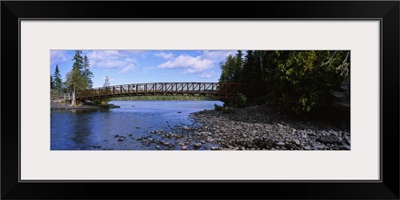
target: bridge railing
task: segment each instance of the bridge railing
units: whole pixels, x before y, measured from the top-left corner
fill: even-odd
[[[159,95],[177,95],[181,94],[196,95],[203,95],[210,96],[218,98],[230,98],[234,96],[241,85],[240,83],[228,83],[206,82],[167,82],[163,83],[146,83],[128,84],[103,87],[79,91],[77,91],[77,99],[81,100],[99,98],[106,98],[122,96]]]

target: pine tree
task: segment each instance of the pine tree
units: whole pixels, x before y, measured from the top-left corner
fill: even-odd
[[[103,85],[103,87],[108,87],[110,85],[109,81],[109,77],[107,76],[106,75],[105,81]]]
[[[92,80],[93,74],[90,70],[90,65],[88,57],[85,55],[83,59],[83,76],[85,77],[87,84],[87,88],[89,89],[93,87],[93,82]]]
[[[71,60],[74,60],[73,67],[73,69],[78,69],[80,71],[82,70],[84,66],[83,65],[83,58],[81,54],[82,54],[82,51],[80,50],[76,50],[75,53],[74,58]]]
[[[219,82],[233,82],[234,78],[234,76],[236,65],[236,59],[231,55],[229,55],[226,60],[224,64],[223,62],[220,67],[221,67],[222,71],[221,78],[220,76]]]
[[[240,82],[241,78],[241,76],[243,68],[243,54],[241,50],[238,50],[238,51],[235,57],[236,59],[236,63],[233,75],[233,82]]]
[[[52,90],[54,87],[53,77],[50,75],[50,84]]]
[[[88,89],[92,87],[93,83],[91,79],[93,77],[93,73],[89,70],[90,64],[87,56],[83,57],[82,56],[82,51],[80,50],[76,50],[75,53],[74,58],[71,60],[74,60],[73,66],[71,71],[67,73],[66,79],[66,84],[69,90],[72,92],[75,86],[75,90],[83,90]]]
[[[54,72],[54,73],[52,77],[53,81],[53,88],[57,90],[59,93],[62,89],[62,81],[60,73],[58,66],[57,64]]]

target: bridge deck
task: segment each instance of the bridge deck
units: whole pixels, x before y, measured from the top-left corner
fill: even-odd
[[[76,99],[81,100],[101,98],[106,98],[124,96],[137,96],[160,95],[176,95],[180,94],[195,95],[202,95],[209,96],[217,98],[230,98],[234,96],[239,88],[241,84],[239,83],[228,83],[206,82],[177,82],[173,83],[146,83],[128,84],[111,86],[91,89],[76,92]]]

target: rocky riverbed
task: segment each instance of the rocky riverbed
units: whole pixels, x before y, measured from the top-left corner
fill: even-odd
[[[211,110],[194,113],[191,117],[196,121],[201,122],[203,126],[197,129],[198,132],[196,140],[202,140],[211,141],[219,145],[218,149],[237,150],[350,150],[350,131],[348,127],[339,125],[329,125],[325,123],[308,120],[293,119],[283,116],[267,106],[255,106],[246,108],[236,109],[233,113],[228,114]]]

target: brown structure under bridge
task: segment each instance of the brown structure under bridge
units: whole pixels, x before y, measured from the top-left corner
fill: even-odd
[[[210,82],[162,82],[160,83],[145,83],[129,84],[110,86],[84,90],[76,92],[76,100],[86,100],[102,98],[109,98],[127,96],[139,96],[162,95],[195,95],[208,96],[213,98],[222,99],[226,99],[234,97],[237,93],[238,89],[241,87],[242,83],[232,83]]]

